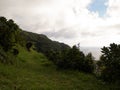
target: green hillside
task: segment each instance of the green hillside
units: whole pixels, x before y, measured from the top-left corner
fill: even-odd
[[[21,31],[21,36],[23,36],[23,39],[24,37],[27,42],[32,42],[34,45],[36,50],[39,52],[45,53],[51,50],[56,51],[61,51],[67,49],[69,49],[71,47],[66,44],[55,41],[53,41],[46,36],[47,35],[32,33],[33,32]]]
[[[19,52],[19,54],[16,58],[14,65],[7,65],[0,63],[0,90],[115,90],[119,87],[112,85],[107,85],[96,79],[93,75],[87,74],[80,72],[76,71],[64,70],[57,70],[53,64],[49,61],[48,61],[44,55],[33,50],[30,51],[32,52],[28,52],[25,48],[19,47],[20,54]]]

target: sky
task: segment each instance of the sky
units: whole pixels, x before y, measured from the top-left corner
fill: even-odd
[[[98,12],[99,13],[99,17],[100,15],[101,17],[105,15],[106,13],[107,7],[106,3],[107,5],[108,0],[93,0],[91,4],[87,7],[90,7],[88,9],[91,11]]]
[[[107,46],[111,43],[115,43],[119,44],[120,42],[120,0],[0,0],[0,16],[4,16],[9,19],[12,19],[24,30],[41,34],[41,33],[46,35],[53,40],[56,40],[70,45],[71,46],[80,43],[80,46],[85,47],[98,47]]]

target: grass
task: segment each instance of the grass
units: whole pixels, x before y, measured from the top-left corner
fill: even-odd
[[[118,85],[111,84],[111,85],[106,84],[96,79],[95,76],[76,71],[64,70],[57,70],[55,66],[51,63],[53,62],[48,61],[45,56],[32,50],[29,52],[23,48],[20,47],[19,49],[20,53],[19,54],[16,58],[15,64],[13,65],[7,65],[0,63],[0,90],[119,90],[120,88]]]

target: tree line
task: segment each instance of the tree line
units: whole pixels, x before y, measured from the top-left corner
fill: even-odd
[[[88,73],[93,73],[100,79],[106,82],[110,82],[108,83],[115,82],[119,82],[120,80],[120,47],[119,43],[118,45],[114,43],[111,43],[109,47],[105,47],[105,46],[102,48],[101,49],[102,54],[99,61],[95,61],[94,58],[91,53],[89,53],[86,55],[81,51],[80,51],[79,47],[75,46],[74,45],[71,49],[65,50],[61,51],[63,52],[57,52],[59,51],[56,52],[51,50],[51,51],[46,53],[46,55],[50,61],[51,59],[57,67],[61,69],[70,69],[77,70]],[[93,72],[97,71],[96,72],[96,73]]]
[[[78,47],[74,45],[72,48],[61,51],[52,51],[52,50],[46,53],[46,55],[50,61],[51,59],[57,67],[61,69],[70,69],[77,70],[90,73],[93,72],[94,68],[94,58],[90,52],[89,54],[85,56],[85,54],[81,51],[80,51],[79,47]]]

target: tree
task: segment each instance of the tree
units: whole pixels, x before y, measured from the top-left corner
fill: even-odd
[[[61,54],[61,60],[60,58],[58,62],[57,60],[57,65],[59,68],[68,69],[72,69],[82,71],[84,71],[84,63],[85,57],[84,53],[80,51],[78,47],[74,46],[70,49],[65,51],[64,50]]]
[[[63,50],[61,51],[56,51],[50,50],[52,51],[47,52],[47,54],[46,54],[49,60],[50,60],[60,69],[70,69],[77,70],[89,73],[92,73],[94,68],[93,61],[94,59],[91,53],[89,53],[86,57],[82,51],[80,51],[79,47],[75,46],[71,47],[73,48]]]
[[[99,62],[99,66],[100,66],[102,70],[101,71],[101,77],[104,81],[113,82],[119,80],[120,80],[120,76],[119,78],[120,74],[120,45],[118,45],[114,43],[112,45],[111,43],[109,47],[103,47],[102,49],[102,53],[103,53],[101,57]]]
[[[85,71],[91,73],[93,72],[94,68],[94,56],[93,58],[92,53],[88,53],[85,58]]]
[[[6,52],[7,51],[13,47],[17,41],[16,42],[16,37],[20,36],[19,35],[19,31],[18,33],[19,27],[14,23],[15,22],[11,19],[7,21],[8,20],[4,17],[0,17],[0,44],[3,48]]]
[[[80,51],[78,47],[74,46],[73,46],[68,53],[67,57],[68,56],[67,58],[70,62],[70,67],[74,69],[83,70],[84,59],[85,57],[84,53]]]

